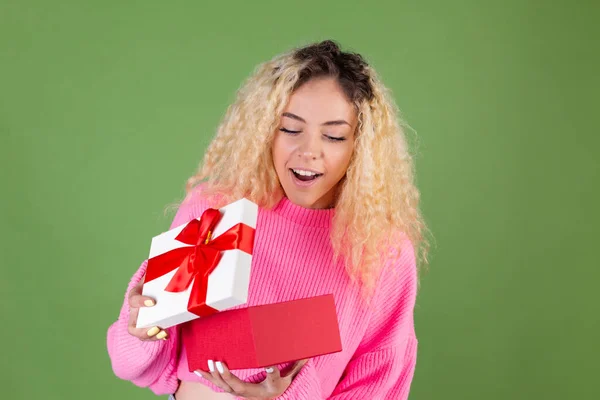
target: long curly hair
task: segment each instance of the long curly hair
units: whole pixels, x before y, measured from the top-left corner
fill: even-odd
[[[196,173],[187,180],[186,192],[190,193],[200,182],[203,186],[203,193],[215,208],[244,197],[265,208],[273,208],[284,194],[273,164],[271,148],[280,119],[292,93],[304,83],[317,77],[335,77],[348,98],[355,105],[358,118],[355,147],[346,175],[340,183],[332,224],[331,241],[335,262],[342,258],[352,281],[362,283],[368,292],[373,287],[387,256],[398,256],[402,237],[411,240],[419,266],[426,264],[429,244],[424,234],[427,230],[419,208],[419,192],[415,186],[413,159],[409,151],[399,112],[388,90],[380,81],[374,69],[368,65],[360,54],[342,51],[336,42],[327,40],[283,53],[264,63],[260,64],[238,91],[236,99],[228,108],[213,140],[209,145]]]

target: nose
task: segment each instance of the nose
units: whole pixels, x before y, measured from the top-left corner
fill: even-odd
[[[323,153],[322,144],[320,138],[320,134],[316,133],[314,134],[309,134],[305,135],[298,149],[298,157],[307,160],[315,160],[323,156],[322,151]]]

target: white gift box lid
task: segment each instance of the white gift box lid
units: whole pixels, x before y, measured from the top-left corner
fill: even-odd
[[[235,249],[222,252],[221,258],[217,267],[209,276],[206,300],[207,305],[220,311],[246,303],[247,299],[252,255],[248,254],[243,251]],[[163,291],[177,270],[174,270],[162,276],[144,284],[142,294],[154,298],[157,303],[152,307],[142,307],[139,311],[137,323],[137,328],[156,326],[167,328],[199,317],[188,311],[187,307],[193,283],[183,292],[172,293]],[[258,213],[258,205],[244,198],[220,208],[222,217],[212,233],[212,238],[216,238],[237,224],[242,223],[255,230]],[[151,258],[177,248],[191,246],[174,239],[188,223],[185,223],[168,231],[156,236],[152,240],[149,257]]]

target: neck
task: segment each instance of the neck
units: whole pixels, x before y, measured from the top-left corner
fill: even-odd
[[[283,195],[279,202],[274,206],[273,211],[285,218],[301,225],[325,228],[329,228],[331,225],[332,219],[335,213],[335,208],[331,207],[327,208],[307,208],[296,204]]]

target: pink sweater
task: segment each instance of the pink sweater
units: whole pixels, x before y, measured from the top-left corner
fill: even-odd
[[[417,277],[413,246],[407,238],[402,243],[400,255],[388,261],[378,282],[371,305],[366,305],[356,285],[352,284],[342,264],[333,264],[329,235],[334,209],[318,210],[297,206],[284,197],[273,210],[259,209],[251,276],[247,306],[272,303],[325,294],[334,293],[343,348],[342,352],[313,358],[306,364],[280,399],[332,400],[381,399],[407,399],[416,361],[417,342],[414,331],[413,312],[416,297]],[[128,306],[126,297],[117,321],[108,328],[107,344],[113,370],[118,377],[142,387],[149,387],[155,394],[170,394],[176,391],[179,381],[193,381],[202,382],[216,391],[222,391],[207,381],[189,372],[185,348],[179,337],[178,327],[168,328],[169,339],[150,342],[143,342],[127,333]],[[199,217],[208,206],[196,190],[187,197],[175,216],[171,228]],[[258,382],[265,378],[264,368],[232,371],[245,381]],[[126,293],[143,278],[147,264],[145,260],[131,280]]]

